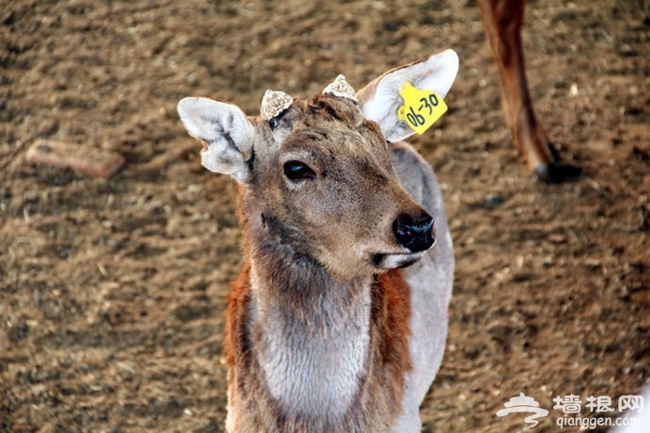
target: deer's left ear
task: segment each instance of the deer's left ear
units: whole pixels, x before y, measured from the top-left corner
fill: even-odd
[[[378,123],[384,135],[388,142],[396,142],[404,139],[415,133],[404,121],[398,119],[398,108],[405,104],[399,92],[404,83],[408,82],[418,89],[433,90],[442,97],[446,95],[455,80],[459,65],[458,55],[452,50],[447,50],[439,54],[433,55],[422,61],[400,67],[389,71],[373,81],[357,93],[357,97],[362,110],[366,117]]]

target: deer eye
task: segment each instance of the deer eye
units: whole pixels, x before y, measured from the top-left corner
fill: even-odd
[[[293,160],[285,163],[283,167],[284,173],[286,177],[290,180],[295,181],[310,179],[314,179],[316,176],[315,172],[307,165],[299,161]]]
[[[277,117],[275,117],[269,120],[269,125],[272,130],[275,130],[279,125],[279,121]]]

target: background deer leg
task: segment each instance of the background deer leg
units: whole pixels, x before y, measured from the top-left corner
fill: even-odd
[[[515,144],[524,157],[529,168],[541,179],[547,181],[561,181],[563,176],[557,165],[559,158],[554,151],[545,130],[536,118],[528,88],[521,39],[521,27],[523,23],[525,0],[477,0],[492,55],[498,69],[501,99],[506,123],[511,130]]]

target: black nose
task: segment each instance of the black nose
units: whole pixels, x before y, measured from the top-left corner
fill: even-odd
[[[409,214],[402,214],[397,217],[393,224],[393,230],[400,245],[408,249],[412,252],[419,252],[424,251],[432,247],[435,242],[435,238],[433,234],[433,229],[434,221],[431,215],[425,212],[415,215]]]

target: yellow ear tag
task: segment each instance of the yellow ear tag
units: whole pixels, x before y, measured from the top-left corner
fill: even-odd
[[[405,82],[399,92],[406,104],[398,109],[398,118],[404,121],[418,134],[422,134],[445,113],[448,109],[447,105],[439,95],[433,91],[427,90],[417,89],[410,82]]]

